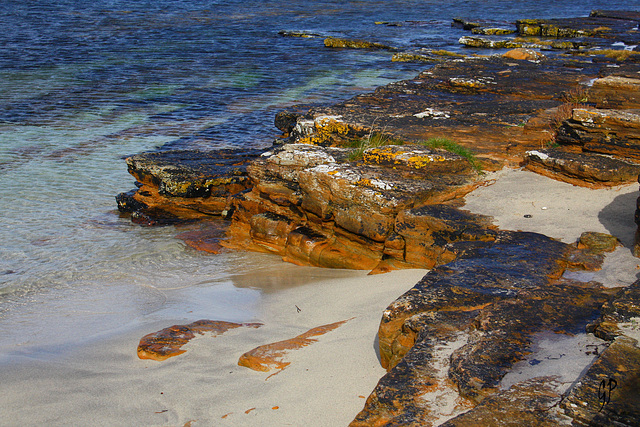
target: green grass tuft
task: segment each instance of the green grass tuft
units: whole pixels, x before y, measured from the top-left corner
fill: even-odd
[[[420,141],[419,144],[436,149],[441,149],[464,157],[477,172],[482,172],[482,168],[480,163],[473,152],[451,140],[444,138],[431,138],[425,141]]]
[[[355,149],[349,156],[349,161],[354,161],[361,160],[364,155],[364,151],[368,149],[390,145],[404,145],[404,141],[400,139],[391,137],[391,136],[375,132],[373,132],[361,139],[353,140],[348,146]]]

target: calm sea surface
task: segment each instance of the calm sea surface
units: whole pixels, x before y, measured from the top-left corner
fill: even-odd
[[[250,319],[262,293],[295,284],[293,266],[282,266],[276,257],[234,252],[215,256],[196,253],[175,239],[176,228],[141,228],[118,216],[113,196],[133,188],[133,178],[127,174],[123,156],[160,148],[268,147],[278,132],[272,125],[276,112],[294,104],[316,105],[340,101],[390,82],[414,76],[428,65],[391,63],[389,53],[326,49],[322,37],[331,36],[367,39],[403,48],[442,48],[460,50],[456,40],[466,32],[450,26],[453,17],[511,22],[516,19],[585,16],[593,9],[639,9],[638,1],[390,1],[316,1],[70,0],[0,1],[0,305],[0,351],[33,345],[73,343],[116,330],[123,325],[167,318]],[[281,30],[319,34],[317,38],[282,37]],[[382,20],[400,25],[375,25]],[[260,282],[252,278],[252,273],[259,272]],[[318,275],[345,273],[311,272]]]

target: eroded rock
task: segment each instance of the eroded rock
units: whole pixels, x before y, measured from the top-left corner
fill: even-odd
[[[141,338],[137,350],[138,357],[141,359],[150,359],[160,361],[182,354],[187,351],[181,348],[198,334],[211,333],[214,337],[222,334],[231,329],[242,327],[258,328],[263,325],[260,323],[237,323],[222,321],[200,320],[187,325],[175,325],[147,335]]]
[[[245,353],[239,358],[238,365],[246,367],[257,371],[268,372],[275,369],[279,372],[286,368],[291,363],[285,360],[286,354],[292,350],[296,350],[317,342],[317,337],[325,334],[341,326],[351,319],[349,319],[313,328],[302,334],[290,339],[257,347],[250,351]]]
[[[122,212],[131,213],[133,221],[148,225],[161,225],[180,222],[191,219],[199,219],[224,215],[228,210],[230,197],[252,186],[246,171],[247,164],[260,154],[257,150],[230,150],[204,151],[164,151],[134,155],[127,159],[128,171],[141,183],[135,192],[124,193],[117,196],[118,207]]]
[[[391,146],[366,149],[360,161],[348,161],[353,149],[324,147],[302,144],[289,144],[265,154],[248,168],[250,178],[257,183],[253,189],[232,200],[233,213],[227,246],[265,251],[281,255],[285,260],[296,263],[326,267],[373,269],[384,260],[387,266],[394,263],[423,267],[422,262],[405,255],[405,244],[396,218],[408,209],[453,199],[471,190],[478,180],[478,175],[466,158],[452,153],[417,145]]]
[[[502,378],[518,360],[522,360],[530,350],[534,336],[543,331],[571,334],[584,329],[585,325],[596,316],[600,307],[609,297],[609,292],[597,286],[559,279],[564,269],[572,266],[577,248],[534,233],[496,231],[488,240],[450,242],[447,246],[456,256],[456,260],[433,269],[415,286],[389,306],[384,312],[379,331],[381,362],[389,371],[380,381],[352,425],[429,425],[434,420],[457,415],[496,393]],[[441,397],[448,393],[458,400],[457,409],[443,415],[434,399],[428,398],[436,389]],[[440,350],[457,342],[444,364],[434,359]],[[523,408],[523,404],[512,408],[514,412]]]

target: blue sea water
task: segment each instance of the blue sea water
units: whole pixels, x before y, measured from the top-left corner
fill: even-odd
[[[3,0],[0,4],[0,204],[0,331],[0,351],[49,342],[62,344],[107,333],[125,324],[164,316],[187,317],[184,313],[242,321],[259,301],[261,292],[271,292],[279,285],[295,285],[287,267],[272,267],[279,261],[272,257],[234,252],[213,256],[196,253],[175,239],[176,228],[138,228],[116,213],[114,195],[134,187],[122,157],[143,151],[175,148],[268,147],[278,132],[272,124],[276,112],[296,104],[317,105],[340,101],[390,82],[411,77],[428,66],[423,64],[392,63],[388,52],[325,49],[323,36],[369,39],[401,48],[463,49],[456,42],[465,32],[450,25],[454,17],[512,22],[516,19],[585,16],[593,9],[640,9],[638,1],[405,1],[315,1],[71,0]],[[301,31],[320,36],[312,38],[282,37],[279,31]],[[194,301],[188,296],[197,290],[201,296],[210,290],[210,300]],[[260,284],[247,278],[250,271],[264,271]]]

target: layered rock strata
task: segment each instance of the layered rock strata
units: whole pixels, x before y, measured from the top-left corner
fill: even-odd
[[[264,155],[248,168],[249,176],[255,184],[252,190],[238,195],[232,201],[232,221],[225,246],[276,253],[291,262],[324,267],[385,270],[400,267],[429,267],[451,260],[442,245],[460,237],[448,232],[448,223],[461,219],[461,213],[449,217],[445,207],[428,206],[459,197],[474,188],[478,176],[466,159],[458,155],[417,145],[387,146],[365,150],[361,161],[348,161],[353,150],[338,148],[325,148],[303,144],[288,144]],[[485,238],[470,231],[469,238]]]
[[[120,212],[130,213],[133,221],[142,225],[162,225],[181,222],[191,219],[200,219],[227,214],[230,197],[252,186],[247,174],[246,166],[261,153],[255,150],[233,150],[229,149],[210,152],[198,151],[162,151],[135,155],[126,159],[129,173],[137,179],[138,189],[127,193],[119,194],[116,199]]]
[[[578,99],[563,104],[559,112],[568,116],[560,125],[554,137],[556,147],[530,151],[527,155],[527,166],[530,170],[579,185],[599,185],[612,186],[634,181],[640,172],[640,117],[638,113],[640,106],[640,80],[636,71],[623,70],[615,74],[597,79],[579,95],[575,94]],[[635,70],[639,67],[630,67]]]

